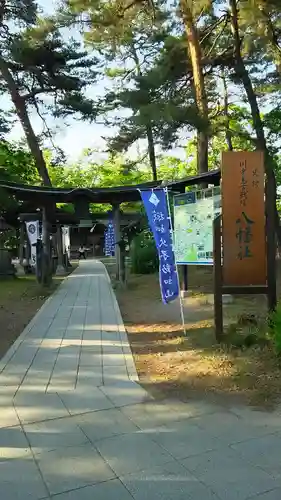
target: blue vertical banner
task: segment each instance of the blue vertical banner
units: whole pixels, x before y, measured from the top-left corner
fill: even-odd
[[[113,221],[110,220],[108,224],[107,228],[105,232],[105,256],[114,256],[115,254],[115,234]]]
[[[159,257],[159,277],[162,299],[165,304],[167,304],[176,299],[179,295],[179,284],[173,248],[173,243],[171,222],[167,202],[167,196],[164,189],[155,189],[153,190],[149,190],[141,191],[141,197],[144,204],[150,227],[154,237]]]

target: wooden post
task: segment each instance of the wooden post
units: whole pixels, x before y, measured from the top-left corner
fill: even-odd
[[[277,305],[276,282],[276,245],[275,210],[275,191],[274,180],[267,178],[266,185],[266,233],[267,255],[267,280],[268,292],[267,296],[268,300],[268,307],[270,313],[275,310]]]
[[[183,265],[182,267],[183,271],[182,290],[185,294],[188,290],[188,267],[187,265]]]
[[[26,253],[25,258],[27,262],[28,267],[30,266],[31,252],[31,248],[29,238],[27,235],[26,240]]]
[[[24,252],[25,234],[25,224],[26,223],[22,222],[20,224],[20,238],[19,255],[19,262],[21,266],[23,266],[24,256]]]
[[[221,247],[221,216],[219,216],[214,219],[213,224],[213,256],[214,286],[214,312],[215,334],[217,342],[221,342],[223,335],[223,313],[222,292],[223,280],[222,276]]]
[[[120,252],[120,282],[121,280],[122,284],[125,284],[126,280],[126,250],[125,252],[126,246],[124,240],[121,240],[119,244]]]

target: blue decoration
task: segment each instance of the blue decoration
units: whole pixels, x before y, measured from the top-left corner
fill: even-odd
[[[105,255],[108,256],[114,256],[115,254],[115,236],[114,225],[112,221],[110,220],[108,224],[107,228],[105,232]]]
[[[141,195],[145,208],[151,230],[154,236],[155,241],[159,257],[159,277],[162,299],[165,304],[167,304],[176,299],[179,295],[179,284],[173,248],[173,244],[171,222],[167,202],[167,196],[164,189],[155,189],[153,190],[141,191]]]

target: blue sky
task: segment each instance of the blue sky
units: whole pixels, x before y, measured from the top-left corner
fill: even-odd
[[[81,157],[82,149],[89,148],[94,149],[99,151],[96,156],[97,160],[105,157],[104,152],[106,148],[106,141],[102,138],[114,135],[115,131],[113,127],[109,128],[97,123],[90,124],[72,118],[67,120],[67,124],[57,120],[52,120],[50,117],[48,124],[51,129],[55,129],[55,133],[53,137],[53,144],[63,149],[69,161],[72,162]],[[59,4],[59,0],[37,0],[38,5],[43,9],[45,14],[50,14],[54,13]],[[142,156],[147,149],[147,143],[143,140],[129,149],[128,156],[135,158],[139,155]],[[20,123],[16,122],[9,136],[9,140],[18,140],[24,138],[24,134]],[[87,93],[90,98],[94,99],[104,91],[104,83],[93,84],[88,90]],[[35,112],[31,117],[31,119],[34,129],[37,134],[42,133],[42,122]],[[185,156],[183,149],[176,149],[168,152],[167,154],[184,158]],[[11,103],[8,97],[1,99],[2,108],[11,109]],[[71,30],[68,35],[76,36],[75,30]],[[44,147],[51,147],[50,142],[45,142]],[[156,148],[157,154],[161,153],[160,149]],[[109,81],[105,82],[107,88],[110,84]],[[81,37],[77,32],[77,37]]]
[[[109,131],[106,127],[95,123],[89,124],[73,119],[68,119],[68,126],[58,122],[59,129],[54,138],[54,143],[63,149],[70,160],[74,160],[80,156],[81,152],[84,148],[92,148],[101,150],[105,150],[105,141],[101,138],[108,136],[109,132],[113,133],[113,130]],[[37,0],[38,5],[43,8],[45,12],[49,14],[53,13],[58,2],[51,0]],[[17,140],[24,137],[21,125],[16,122],[10,134],[10,139]],[[42,126],[41,120],[37,116],[32,116],[32,122],[35,129],[36,133],[40,133]],[[93,86],[89,91],[92,98],[103,91],[103,86],[99,85],[93,85]],[[11,104],[7,98],[3,104],[4,108],[9,108]],[[55,126],[55,123],[50,121],[49,126]]]

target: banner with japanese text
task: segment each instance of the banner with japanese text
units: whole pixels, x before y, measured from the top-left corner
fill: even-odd
[[[173,247],[173,243],[171,223],[167,202],[167,196],[164,189],[155,189],[153,190],[141,191],[141,195],[149,222],[150,228],[153,234],[155,241],[159,257],[159,277],[162,299],[165,304],[167,304],[176,299],[179,295],[179,285]]]
[[[36,221],[32,221],[26,222],[26,228],[31,250],[31,266],[35,267],[36,265],[36,248],[37,238],[38,240],[40,236],[39,233],[39,222],[37,219]]]
[[[112,220],[110,220],[108,224],[107,228],[105,232],[105,256],[114,256],[115,254],[115,244],[116,244],[115,240],[115,236],[114,225]]]
[[[64,254],[67,253],[69,260],[70,258],[70,227],[68,226],[62,226],[62,236],[63,252]]]
[[[266,248],[265,225],[265,203],[264,180],[264,156],[261,151],[253,152],[222,152],[222,228],[223,250],[223,276],[224,284],[232,286],[257,285],[266,285]]]

